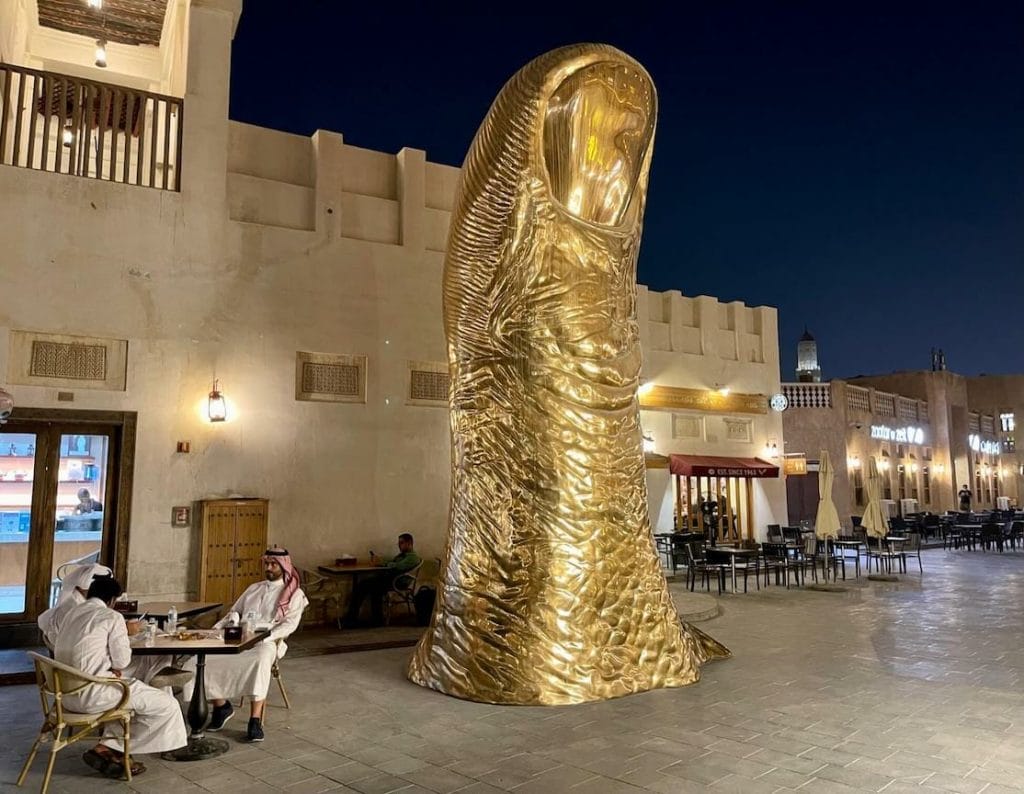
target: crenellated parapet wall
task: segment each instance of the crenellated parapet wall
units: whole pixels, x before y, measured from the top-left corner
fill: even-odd
[[[638,296],[638,317],[641,327],[642,347],[648,355],[666,354],[696,356],[733,365],[764,364],[778,371],[778,355],[777,309],[771,307],[748,307],[742,301],[722,302],[711,296],[686,297],[677,290],[656,293],[641,285]]]
[[[234,221],[311,232],[322,232],[330,236],[443,253],[460,169],[426,161],[425,152],[405,147],[395,155],[345,144],[342,134],[320,130],[307,137],[231,121],[228,172],[229,216]]]

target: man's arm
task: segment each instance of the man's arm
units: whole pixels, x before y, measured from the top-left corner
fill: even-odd
[[[123,616],[115,613],[112,617],[110,633],[108,637],[108,651],[111,661],[111,668],[116,671],[123,670],[131,661],[131,649],[128,637],[126,623]]]
[[[277,623],[272,627],[268,640],[272,641],[285,638],[298,628],[303,612],[308,604],[308,599],[300,588],[291,597],[285,617],[281,622]]]
[[[248,587],[225,614],[225,615],[214,624],[214,628],[223,628],[230,614],[233,612],[237,613],[241,617],[245,616],[242,609],[249,591]]]
[[[415,552],[408,552],[395,558],[389,565],[396,573],[404,573],[414,568],[420,564],[421,560]]]

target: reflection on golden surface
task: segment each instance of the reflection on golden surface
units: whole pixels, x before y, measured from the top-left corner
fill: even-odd
[[[636,264],[656,116],[656,97],[650,78],[640,65],[613,47],[585,44],[553,51],[524,66],[503,88],[473,141],[464,169],[450,234],[444,279],[444,303],[450,367],[453,468],[449,538],[434,617],[409,666],[412,681],[459,697],[494,703],[557,704],[582,702],[697,681],[701,662],[729,654],[720,644],[678,620],[652,543],[637,397],[640,355],[636,307]]]

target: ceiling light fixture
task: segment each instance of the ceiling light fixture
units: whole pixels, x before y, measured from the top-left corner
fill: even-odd
[[[88,7],[97,11],[102,10],[103,0],[87,0]]]

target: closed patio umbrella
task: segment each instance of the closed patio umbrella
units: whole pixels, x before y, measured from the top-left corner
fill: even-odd
[[[868,502],[863,515],[861,523],[869,535],[879,538],[884,538],[888,533],[888,522],[882,510],[881,501],[881,479],[875,458],[871,455],[868,459],[868,467],[866,485]]]
[[[815,528],[816,536],[820,539],[837,538],[841,527],[839,516],[833,500],[832,494],[834,481],[834,471],[828,451],[823,449],[820,454],[819,467],[819,500],[815,522]]]

